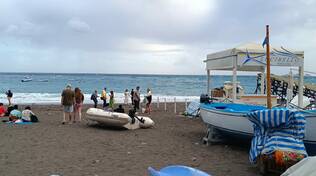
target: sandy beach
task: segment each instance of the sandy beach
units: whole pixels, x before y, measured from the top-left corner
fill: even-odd
[[[29,125],[9,125],[4,123],[0,123],[0,175],[11,176],[32,176],[36,175],[41,176],[56,174],[67,176],[147,176],[147,168],[150,166],[159,169],[168,165],[179,164],[195,167],[215,176],[227,176],[231,175],[238,176],[259,175],[255,167],[251,165],[248,160],[248,147],[243,146],[222,144],[207,146],[202,143],[202,138],[205,134],[206,126],[200,119],[191,119],[174,114],[173,109],[173,105],[169,105],[166,113],[161,105],[159,110],[154,106],[154,111],[150,116],[156,123],[154,128],[149,129],[127,130],[107,128],[92,124],[88,125],[86,121],[69,125],[61,125],[62,110],[61,106],[53,105],[37,105],[32,106],[33,110],[39,117],[40,123]],[[178,106],[178,112],[183,111],[184,105]],[[83,112],[85,112],[90,105],[85,105]]]

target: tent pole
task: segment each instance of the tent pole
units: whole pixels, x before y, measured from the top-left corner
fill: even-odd
[[[210,92],[210,71],[211,70],[207,69],[207,93],[210,97],[211,90]]]
[[[299,69],[299,82],[298,84],[299,88],[298,92],[299,90],[298,95],[298,105],[299,107],[303,107],[303,94],[304,78],[304,66],[300,66]]]
[[[289,107],[290,100],[292,100],[293,96],[293,76],[292,69],[290,69],[289,76],[289,78],[287,90],[287,96],[286,107]]]
[[[237,94],[236,96],[237,90],[237,55],[236,57],[233,61],[233,102],[235,102],[237,98]]]
[[[264,94],[265,82],[265,67],[264,70],[261,71],[261,86],[260,87],[262,96]]]

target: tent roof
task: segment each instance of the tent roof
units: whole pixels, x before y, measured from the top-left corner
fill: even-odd
[[[238,46],[234,48],[229,49],[213,53],[207,55],[207,59],[205,60],[207,69],[214,70],[232,70],[234,60],[236,60],[237,66],[237,70],[244,71],[260,71],[264,70],[265,65],[259,64],[261,63],[250,62],[245,65],[243,63],[245,57],[247,52],[249,53],[251,57],[266,54],[266,49],[262,45],[253,43],[247,43]],[[304,58],[304,51],[296,51],[289,49],[285,49],[289,52],[295,54],[300,61],[291,61],[285,60],[290,56],[281,56],[283,60],[279,60],[280,57],[274,57],[274,61],[272,61],[272,65],[279,66],[296,66],[302,63]],[[270,52],[279,51],[284,52],[285,50],[281,47],[270,47]],[[261,57],[261,60],[266,60]]]
[[[229,49],[213,53],[207,55],[207,60],[204,61],[206,61],[210,59],[217,59],[234,55],[236,55],[239,53],[245,53],[248,51],[249,53],[258,54],[264,54],[266,51],[266,49],[262,47],[262,45],[254,43],[246,43],[233,48]],[[304,55],[304,51],[295,51],[291,49],[286,49],[289,51],[295,54],[300,55]],[[273,51],[274,49],[279,51],[283,51],[281,47],[271,47],[270,50]]]

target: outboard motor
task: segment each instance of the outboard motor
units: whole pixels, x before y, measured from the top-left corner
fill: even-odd
[[[210,103],[210,99],[208,95],[209,94],[201,94],[200,99],[200,103]]]

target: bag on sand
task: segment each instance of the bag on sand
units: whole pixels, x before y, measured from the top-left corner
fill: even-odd
[[[38,120],[37,116],[36,116],[32,114],[30,117],[31,118],[31,122],[38,122]]]

